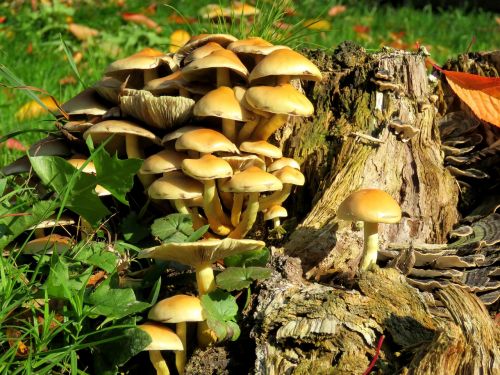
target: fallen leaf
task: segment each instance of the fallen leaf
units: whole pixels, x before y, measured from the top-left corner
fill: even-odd
[[[7,19],[7,17],[5,16],[0,16],[0,24],[5,23]]]
[[[293,16],[297,15],[297,11],[292,7],[286,7],[283,12],[284,16]]]
[[[224,17],[224,9],[221,5],[217,4],[207,4],[199,9],[198,11],[198,15],[205,19],[212,19],[222,17]]]
[[[89,39],[98,35],[99,31],[95,29],[88,27],[87,26],[74,23],[70,23],[69,25],[68,23],[68,29],[77,39],[81,41],[85,41]]]
[[[72,57],[73,57],[73,60],[75,64],[79,64],[82,61],[83,57],[83,53],[79,51],[78,51],[74,53]]]
[[[13,138],[9,138],[3,145],[8,149],[22,151],[26,151],[28,148],[19,141]]]
[[[322,31],[326,31],[330,30],[331,26],[330,22],[326,20],[320,19],[309,19],[305,21],[304,22],[304,26],[309,29],[314,30]]]
[[[148,15],[152,15],[156,14],[157,8],[157,3],[153,2],[144,9],[143,14]]]
[[[188,42],[190,38],[190,34],[187,31],[180,29],[173,31],[171,35],[170,36],[170,42],[169,51],[173,53],[177,52],[179,49],[181,47]]]
[[[389,34],[389,38],[391,38],[393,40],[401,40],[405,35],[405,31],[399,31],[397,32],[390,32]]]
[[[16,356],[21,357],[26,357],[28,354],[29,350],[28,348],[23,342],[20,338],[22,334],[20,330],[14,328],[8,327],[6,329],[6,334],[8,343],[10,347],[15,346],[13,345],[17,346],[16,355]]]
[[[180,24],[192,24],[197,22],[197,19],[193,17],[185,17],[180,15],[176,13],[173,13],[167,18],[169,22],[169,23]]]
[[[42,107],[37,101],[33,100],[23,105],[16,113],[15,116],[18,121],[20,121],[32,119],[48,113],[47,108]],[[40,99],[50,111],[58,112],[58,108],[54,100],[50,97],[47,96]]]
[[[31,42],[30,41],[26,49],[26,53],[28,54],[32,54],[33,52],[33,46]]]
[[[358,34],[368,34],[370,31],[370,27],[368,26],[357,24],[358,25],[354,25],[353,28],[354,32]]]
[[[495,17],[495,22],[496,20],[497,25],[500,25],[500,17]]]
[[[77,81],[75,77],[71,75],[64,77],[59,80],[59,84],[62,85],[73,85],[77,83]]]
[[[161,32],[161,28],[155,21],[148,17],[142,14],[136,13],[132,13],[124,12],[126,13],[122,13],[122,17],[125,21],[143,25],[150,29],[152,29],[158,32]]]
[[[107,275],[105,271],[98,271],[90,277],[87,283],[87,286],[94,286]]]
[[[437,66],[434,66],[446,76],[447,81],[452,89],[463,102],[468,105],[475,115],[480,119],[496,126],[500,128],[500,78],[496,77],[485,77],[468,73],[443,70]]]
[[[330,8],[327,14],[332,17],[333,17],[346,11],[347,9],[347,7],[343,5],[337,5]]]
[[[274,26],[279,29],[286,30],[287,30],[293,27],[289,24],[282,21],[278,21],[274,23]]]

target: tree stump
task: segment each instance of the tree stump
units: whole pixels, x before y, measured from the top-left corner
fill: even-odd
[[[432,95],[432,84],[425,67],[425,54],[388,50],[370,55],[353,43],[345,42],[332,55],[319,51],[311,52],[310,57],[324,72],[323,82],[305,86],[306,95],[314,101],[316,112],[312,118],[291,121],[275,135],[285,154],[302,162],[302,169],[306,177],[306,186],[293,195],[289,204],[290,210],[301,222],[291,235],[285,246],[286,254],[300,258],[307,277],[317,277],[330,272],[352,277],[356,271],[362,245],[362,230],[351,230],[351,224],[336,219],[336,209],[344,198],[353,191],[363,187],[375,187],[386,191],[402,204],[403,218],[399,225],[381,225],[380,232],[381,242],[444,242],[448,232],[458,220],[457,206],[458,192],[455,180],[443,166],[436,112]]]

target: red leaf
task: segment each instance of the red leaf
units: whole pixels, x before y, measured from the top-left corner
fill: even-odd
[[[122,18],[126,21],[138,24],[142,24],[148,28],[153,29],[158,32],[162,30],[161,29],[160,27],[155,21],[148,17],[142,14],[136,13],[130,13],[124,12],[126,13],[122,13]]]
[[[451,71],[444,70],[435,65],[435,68],[441,71],[446,77],[449,84],[452,89],[463,102],[468,105],[477,117],[494,125],[500,127],[500,78],[496,77],[485,77],[468,73]]]
[[[7,17],[5,16],[0,16],[0,24],[5,23],[7,19]]]
[[[28,148],[25,146],[19,141],[15,139],[11,138],[9,138],[5,143],[5,147],[8,149],[23,151],[26,151]]]
[[[358,34],[368,34],[370,31],[370,27],[368,26],[358,24],[354,26],[353,25],[353,30]]]
[[[331,7],[328,12],[328,16],[329,16],[333,17],[346,11],[347,9],[347,7],[343,5],[338,5]]]

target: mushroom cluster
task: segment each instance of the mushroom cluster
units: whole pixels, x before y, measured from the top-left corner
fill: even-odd
[[[285,46],[274,45],[258,37],[239,40],[228,34],[204,34],[193,37],[175,53],[165,54],[149,48],[111,64],[106,70],[104,78],[63,105],[70,119],[62,129],[76,137],[91,138],[95,145],[107,140],[106,148],[125,157],[145,159],[137,176],[152,201],[168,200],[176,211],[191,215],[196,228],[208,223],[210,227],[209,237],[243,239],[252,227],[259,211],[278,225],[274,211],[286,216],[286,211],[279,210],[294,185],[304,185],[304,177],[297,162],[283,157],[281,149],[268,142],[269,137],[286,122],[289,116],[311,116],[314,109],[312,103],[289,83],[294,79],[318,81],[322,78],[319,69],[305,57]]]

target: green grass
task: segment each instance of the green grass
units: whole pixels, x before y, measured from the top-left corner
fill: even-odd
[[[82,84],[60,85],[59,80],[68,76],[74,76],[73,70],[66,59],[60,34],[72,52],[82,51],[84,56],[78,67],[83,80],[89,85],[98,80],[107,64],[115,59],[134,52],[145,46],[167,49],[169,44],[169,36],[174,29],[183,28],[195,33],[214,29],[210,24],[197,22],[189,25],[169,24],[168,16],[174,13],[176,8],[184,17],[197,17],[197,10],[214,0],[195,1],[175,0],[168,2],[168,6],[159,1],[156,13],[150,17],[158,22],[162,28],[161,33],[155,33],[143,26],[127,23],[120,18],[121,12],[143,12],[145,3],[137,0],[129,0],[123,8],[117,7],[116,1],[84,2],[70,9],[56,1],[53,7],[42,7],[40,11],[33,12],[27,2],[19,9],[12,11],[6,3],[0,6],[0,15],[7,16],[7,21],[0,25],[0,63],[8,67],[27,84],[45,89],[63,102],[83,89]],[[355,40],[369,50],[375,50],[394,41],[390,33],[402,33],[401,41],[411,49],[417,41],[428,46],[433,58],[440,64],[466,50],[473,37],[477,38],[471,49],[476,51],[492,49],[500,45],[499,27],[495,22],[494,14],[453,9],[439,12],[430,8],[416,9],[409,7],[394,8],[389,6],[380,6],[348,3],[346,12],[330,18],[326,14],[332,4],[325,0],[308,0],[299,2],[290,2],[296,10],[296,15],[284,18],[284,23],[299,24],[295,31],[302,29],[299,21],[318,17],[329,21],[332,27],[327,31],[302,30],[300,37],[287,42],[306,47],[332,49],[344,40]],[[16,121],[15,112],[30,99],[23,92],[1,88],[0,93],[0,111],[1,135],[17,130],[34,128],[53,129],[50,115],[33,120]],[[101,31],[100,36],[93,41],[83,45],[66,30],[66,21],[69,16],[77,23],[87,25]],[[18,156],[20,152],[0,149],[0,166]],[[40,134],[25,134],[17,138],[27,144],[39,138]],[[264,28],[270,34],[269,21],[261,16],[261,24],[255,27],[260,34]],[[369,33],[359,35],[353,30],[356,25],[370,27]],[[275,2],[263,0],[257,5],[266,10]],[[230,31],[240,34],[244,25],[235,23]],[[32,49],[31,54],[26,53],[28,48]]]

